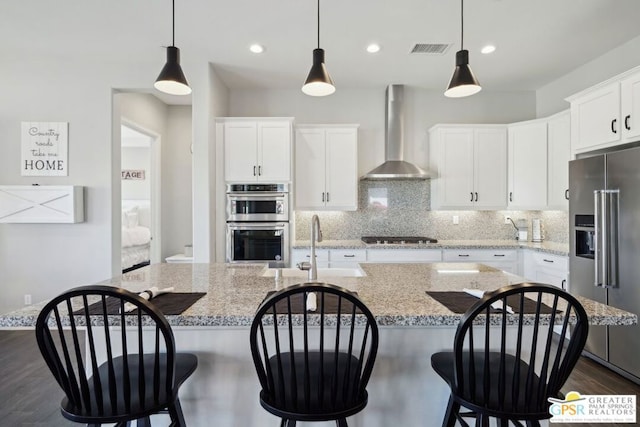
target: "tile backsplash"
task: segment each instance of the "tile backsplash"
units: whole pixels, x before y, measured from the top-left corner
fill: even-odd
[[[445,240],[515,239],[516,231],[513,223],[505,224],[504,216],[509,214],[517,223],[517,219],[526,219],[529,225],[529,239],[531,239],[531,220],[538,217],[541,221],[544,240],[568,244],[568,213],[564,211],[430,211],[430,182],[426,180],[385,180],[383,181],[359,181],[359,210],[352,212],[322,211],[315,212],[305,211],[295,211],[295,239],[308,241],[311,215],[316,214],[320,217],[324,240],[353,240],[366,235],[385,236],[425,236]],[[453,225],[453,216],[458,216],[459,221],[458,225]]]

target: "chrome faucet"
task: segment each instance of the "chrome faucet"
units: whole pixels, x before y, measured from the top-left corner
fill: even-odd
[[[315,252],[316,247],[316,243],[322,241],[322,234],[319,217],[317,215],[313,215],[311,222],[311,231],[310,262],[302,262],[297,264],[297,267],[302,270],[308,270],[308,281],[311,282],[317,281],[317,264]]]

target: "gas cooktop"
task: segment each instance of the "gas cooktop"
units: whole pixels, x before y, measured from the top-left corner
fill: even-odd
[[[437,239],[426,237],[408,237],[386,236],[367,236],[360,238],[364,243],[371,244],[416,244],[433,243],[437,243]]]

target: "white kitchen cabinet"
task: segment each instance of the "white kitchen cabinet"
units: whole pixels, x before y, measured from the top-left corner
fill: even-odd
[[[555,255],[529,250],[524,250],[523,257],[523,272],[522,276],[531,281],[541,283],[550,284],[568,291],[569,290],[568,279],[568,256],[563,256]]]
[[[574,95],[566,99],[571,103],[571,151],[575,154],[606,148],[620,144],[634,142],[640,138],[640,67],[635,68]]]
[[[291,267],[296,267],[298,263],[310,261],[310,251],[309,247],[304,249],[292,249],[291,254]],[[316,249],[316,253],[317,267],[321,267],[324,268],[329,267],[329,249]]]
[[[352,268],[363,262],[366,262],[366,249],[329,249],[329,267],[334,268]]]
[[[442,253],[441,249],[367,249],[367,262],[376,263],[417,263],[438,262],[442,261]]]
[[[224,118],[224,139],[225,181],[230,182],[287,182],[291,180],[291,147],[292,119],[283,118],[265,119]]]
[[[484,264],[501,270],[509,273],[518,274],[518,254],[517,249],[443,249],[443,262],[471,262]]]
[[[532,209],[544,209],[547,204],[547,124],[546,120],[535,120],[509,125],[508,158],[508,208],[521,210]]]
[[[357,210],[358,200],[357,138],[357,131],[358,125],[298,125],[296,129],[295,182],[295,208],[301,210]]]
[[[570,145],[570,115],[568,110],[548,118],[548,124],[547,122],[548,174],[547,209],[568,210],[568,163],[570,159],[571,148]]]
[[[437,125],[429,130],[431,169],[437,172],[437,177],[431,180],[433,209],[466,209],[489,210],[504,209],[506,205],[507,151],[506,130],[505,126],[457,125]]]

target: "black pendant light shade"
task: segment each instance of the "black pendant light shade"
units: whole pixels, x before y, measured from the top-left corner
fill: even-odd
[[[320,48],[313,49],[313,64],[302,88],[302,91],[306,94],[312,96],[324,96],[329,95],[335,92],[335,87],[324,63],[324,50]]]
[[[469,56],[467,50],[461,50],[456,53],[456,66],[447,90],[443,93],[448,97],[463,97],[472,95],[480,91],[481,87],[478,82],[469,65]]]
[[[169,46],[167,49],[167,61],[153,86],[160,91],[168,94],[179,95],[187,95],[192,92],[180,65],[180,49],[174,46]]]
[[[154,87],[158,90],[165,93],[173,95],[187,95],[192,92],[180,65],[180,50],[175,45],[175,0],[172,0],[172,45],[167,47],[167,61],[155,82]]]
[[[470,96],[478,92],[482,89],[469,66],[469,52],[463,48],[464,30],[464,0],[461,0],[461,49],[456,54],[456,66],[448,87],[444,94],[445,96],[454,98]]]
[[[317,38],[318,44],[317,48],[313,50],[313,64],[305,82],[302,88],[303,93],[312,96],[324,96],[329,95],[335,92],[335,87],[331,78],[327,70],[324,62],[325,58],[325,54],[324,50],[320,48],[320,1],[318,0],[317,3]]]

